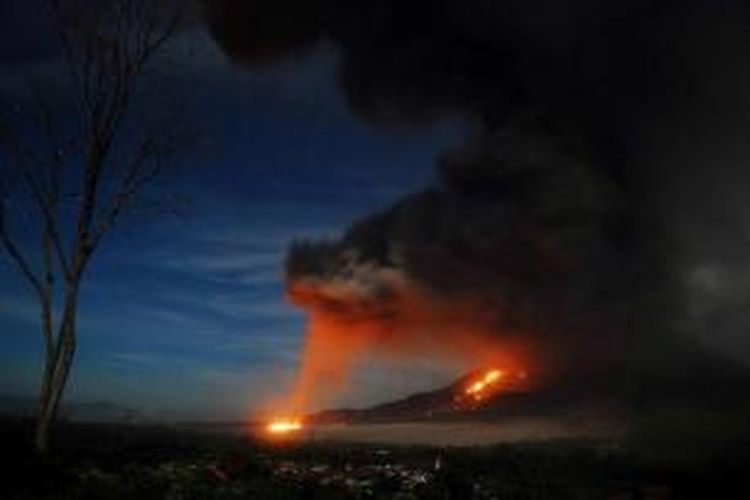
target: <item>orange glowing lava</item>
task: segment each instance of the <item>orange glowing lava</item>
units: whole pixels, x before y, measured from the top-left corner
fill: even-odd
[[[269,434],[276,435],[287,435],[299,432],[303,427],[302,423],[299,419],[293,418],[279,418],[271,421],[266,425],[266,430]]]
[[[483,399],[489,395],[495,393],[499,388],[500,383],[506,375],[501,369],[491,369],[479,375],[479,377],[470,382],[465,391],[466,395],[470,396],[476,401]]]

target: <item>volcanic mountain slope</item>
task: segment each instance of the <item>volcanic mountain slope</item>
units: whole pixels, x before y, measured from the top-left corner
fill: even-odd
[[[496,385],[491,384],[476,396],[470,390],[493,369],[470,372],[449,385],[433,391],[419,393],[364,409],[339,409],[323,411],[310,416],[310,420],[319,423],[355,423],[433,420],[491,420],[514,416],[556,416],[595,415],[624,416],[672,409],[709,411],[730,414],[750,414],[750,399],[741,396],[750,386],[750,368],[723,357],[709,353],[690,343],[680,343],[680,349],[672,349],[670,357],[657,352],[638,363],[603,372],[581,374],[575,378],[566,378],[561,383],[532,388],[524,382],[525,377],[503,375]]]
[[[513,381],[507,381],[505,374],[496,369],[485,369],[471,372],[459,378],[448,386],[432,391],[419,393],[364,409],[339,409],[323,411],[310,416],[310,420],[319,423],[347,422],[351,423],[427,420],[449,420],[474,415],[486,414],[489,409],[496,408],[511,411],[524,402],[537,399],[517,375]]]

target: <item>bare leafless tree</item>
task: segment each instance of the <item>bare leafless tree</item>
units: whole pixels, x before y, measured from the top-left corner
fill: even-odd
[[[79,294],[90,260],[102,241],[125,212],[131,210],[186,145],[187,136],[174,132],[183,126],[159,122],[165,105],[145,100],[157,96],[153,87],[161,72],[156,66],[180,33],[187,19],[188,3],[183,0],[50,0],[50,13],[57,29],[61,71],[55,73],[54,87],[61,89],[62,100],[52,92],[38,92],[33,106],[7,106],[0,130],[0,246],[34,291],[40,305],[41,325],[45,348],[35,445],[40,453],[48,452],[50,430],[66,387],[76,349]]]

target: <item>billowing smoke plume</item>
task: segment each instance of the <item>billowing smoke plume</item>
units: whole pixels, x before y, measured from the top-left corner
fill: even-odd
[[[658,238],[645,238],[646,225],[627,203],[621,188],[545,137],[533,136],[531,131],[514,128],[514,134],[489,132],[443,158],[441,185],[409,197],[384,212],[355,224],[338,242],[300,243],[291,249],[288,259],[288,278],[291,298],[311,311],[312,318],[308,349],[310,363],[321,362],[321,368],[304,366],[301,372],[320,383],[327,369],[340,378],[362,354],[454,356],[476,365],[518,366],[531,371],[538,384],[571,370],[582,372],[621,362],[637,342],[636,331],[651,331],[649,321],[669,309],[666,273],[659,257]],[[311,394],[310,386],[298,393]]]
[[[311,312],[311,324],[298,394],[313,394],[319,384],[340,385],[360,356],[453,356],[475,363],[496,362],[528,366],[540,384],[615,367],[632,367],[669,343],[671,325],[681,314],[681,276],[701,251],[692,221],[701,209],[717,214],[716,199],[728,179],[747,181],[739,162],[748,153],[744,133],[750,130],[750,50],[747,7],[739,0],[460,0],[291,0],[259,1],[221,0],[206,2],[208,19],[218,40],[237,61],[260,65],[328,43],[338,49],[342,84],[354,113],[378,123],[412,126],[448,115],[463,116],[473,129],[466,144],[441,156],[439,184],[353,225],[339,241],[297,244],[288,257],[289,296]],[[728,239],[727,233],[713,232],[714,241]]]

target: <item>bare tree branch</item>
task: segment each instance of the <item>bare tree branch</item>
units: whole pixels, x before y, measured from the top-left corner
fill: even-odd
[[[35,170],[35,163],[39,163],[26,152],[23,146],[23,140],[16,134],[9,130],[4,130],[5,137],[0,142],[18,168],[22,180],[29,189],[36,205],[44,221],[45,231],[50,239],[49,243],[53,246],[60,268],[67,278],[69,274],[69,267],[64,246],[57,219],[57,207],[59,203],[59,186],[53,181],[51,189],[45,189],[42,180]],[[52,119],[44,112],[41,120],[47,121]]]
[[[36,275],[9,233],[6,221],[6,209],[4,200],[0,200],[0,240],[11,258],[15,263],[23,275],[29,282],[40,297],[43,295],[41,281],[37,275]]]

